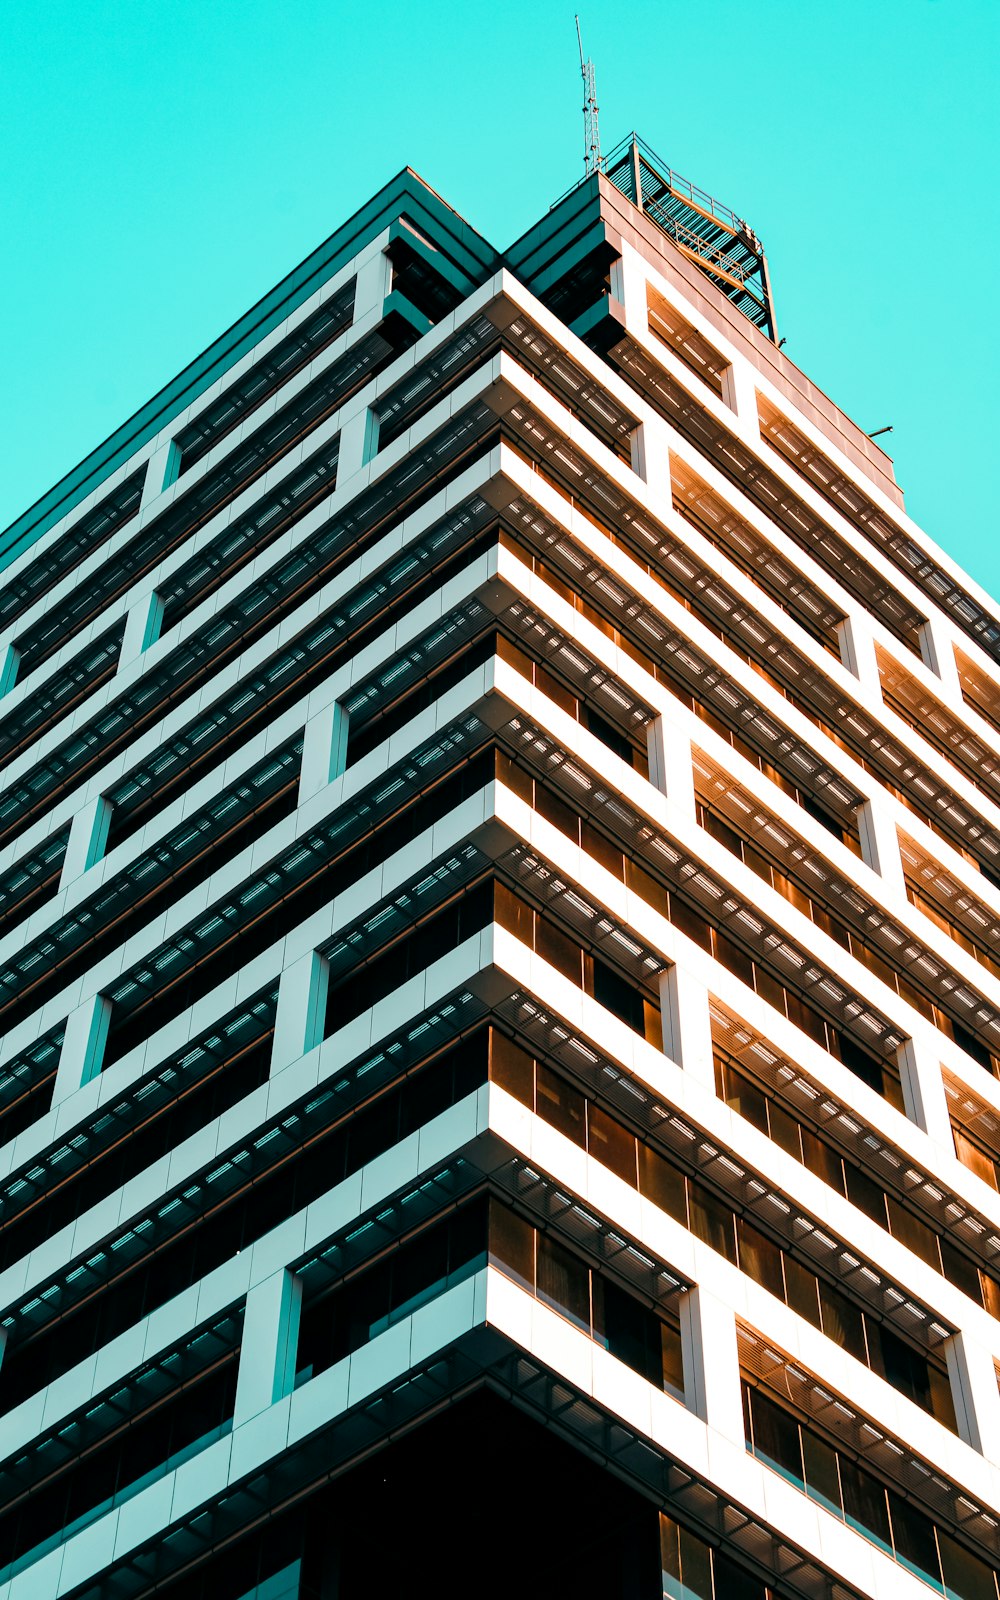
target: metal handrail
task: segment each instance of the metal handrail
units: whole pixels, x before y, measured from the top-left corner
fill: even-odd
[[[757,262],[748,266],[738,261],[719,246],[711,245],[693,230],[666,214],[659,224],[680,243],[685,244],[704,260],[713,262],[745,287],[748,278],[758,270]],[[650,212],[655,216],[655,206],[650,204]]]
[[[668,187],[686,197],[733,233],[749,233],[746,222],[707,192],[669,166],[634,130],[617,144],[609,154],[601,158],[597,169],[607,174],[628,159],[633,147],[637,147],[644,161]],[[550,211],[592,178],[593,173],[585,173],[549,206]]]
[[[712,196],[669,166],[634,130],[618,143],[610,153],[600,159],[597,169],[606,173],[628,159],[633,146],[637,146],[646,163],[667,186],[686,196],[695,204],[707,212],[733,232],[745,231],[746,223]],[[552,203],[551,210],[588,181],[594,174],[587,172]]]
[[[659,156],[643,138],[633,131],[612,150],[602,163],[602,169],[606,172],[628,159],[633,147],[637,147],[644,161],[669,188],[686,197],[694,204],[711,215],[731,232],[746,231],[746,223],[729,208],[674,169]]]

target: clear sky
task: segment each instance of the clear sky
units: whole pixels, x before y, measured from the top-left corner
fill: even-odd
[[[595,58],[604,148],[635,128],[674,167],[744,215],[765,242],[786,353],[867,431],[892,423],[887,442],[912,516],[995,595],[1000,595],[1000,551],[992,480],[996,467],[1000,229],[996,198],[1000,0],[637,0],[598,8],[594,0],[406,3],[394,0],[6,0],[0,79],[3,353],[0,429],[0,528],[7,524],[205,346],[406,163],[502,249],[582,173],[582,116],[572,5],[581,4],[585,48]]]

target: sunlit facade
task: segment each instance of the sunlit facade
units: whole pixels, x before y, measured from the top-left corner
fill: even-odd
[[[0,540],[0,1134],[1,1144],[0,1599],[508,1594],[687,1600],[1000,1600],[1000,612],[907,517],[888,457],[783,355],[757,235],[631,141],[501,254],[407,169]]]

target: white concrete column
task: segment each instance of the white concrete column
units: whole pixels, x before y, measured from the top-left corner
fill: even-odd
[[[686,1407],[704,1422],[740,1448],[744,1447],[745,1439],[735,1312],[731,1308],[699,1284],[680,1299],[681,1340]]]
[[[625,299],[625,276],[621,258],[619,257],[612,261],[609,272],[610,298],[624,308]]]
[[[15,686],[20,662],[20,653],[16,648],[11,640],[4,645],[0,647],[0,697],[6,695]]]
[[[959,704],[964,703],[954,648],[951,640],[937,618],[931,617],[921,625],[919,631],[920,652],[924,665],[940,679],[942,689],[948,697]]]
[[[378,418],[370,407],[364,406],[345,419],[341,428],[337,469],[338,484],[346,481],[372,460],[378,449]]]
[[[992,1353],[961,1329],[945,1342],[944,1346],[955,1405],[959,1437],[994,1463],[1000,1465],[1000,1392]]]
[[[300,1280],[288,1269],[282,1269],[248,1291],[238,1371],[233,1423],[236,1428],[292,1391],[294,1383],[302,1288]]]
[[[757,400],[755,369],[747,362],[737,359],[726,370],[723,376],[723,397],[725,402],[736,415],[740,434],[750,441],[759,442],[761,437]]]
[[[143,486],[140,511],[145,510],[148,503],[157,497],[172,485],[179,475],[181,462],[181,451],[176,441],[171,439],[157,448],[149,458]]]
[[[630,440],[632,468],[646,483],[659,501],[668,508],[672,506],[672,496],[669,448],[665,428],[658,426],[655,420],[642,421],[634,430]]]
[[[154,591],[138,601],[128,610],[117,669],[120,673],[142,655],[159,637],[164,609],[163,599]]]
[[[926,1031],[922,1030],[900,1046],[897,1056],[907,1117],[933,1140],[950,1159],[955,1153],[947,1095],[945,1090],[939,1053],[935,1046],[937,1035],[929,1025]]]
[[[880,707],[882,703],[881,683],[873,636],[858,617],[849,614],[837,628],[842,663],[858,681],[867,698],[874,698]]]
[[[369,317],[379,322],[383,315],[384,302],[391,289],[391,263],[384,248],[375,248],[360,262],[357,270],[353,322],[355,327]]]
[[[318,793],[345,770],[349,727],[349,715],[344,705],[334,701],[309,718],[304,728],[298,799],[300,805]]]
[[[685,1071],[698,1079],[711,1093],[715,1094],[715,1079],[709,998],[709,992],[703,981],[675,963],[659,979],[664,1053]]]
[[[298,1059],[322,1041],[328,988],[328,963],[319,951],[310,951],[283,970],[280,977],[270,1068],[271,1076]]]
[[[883,879],[889,894],[905,902],[906,898],[905,878],[894,817],[883,795],[875,795],[864,802],[857,812],[857,817],[862,857],[866,864]]]
[[[60,879],[60,890],[73,882],[98,861],[103,855],[109,831],[113,807],[111,802],[103,796],[98,796],[85,804],[73,817]]]
[[[111,1015],[112,1002],[104,996],[99,994],[82,1003],[68,1018],[55,1081],[52,1105],[58,1104],[101,1072]]]
[[[647,276],[643,260],[631,245],[623,241],[621,257],[611,264],[611,295],[623,306],[626,328],[632,334],[643,340],[648,333]]]
[[[687,731],[662,713],[647,726],[647,746],[650,780],[669,801],[683,809],[686,816],[693,820],[695,816],[695,792],[691,740]]]

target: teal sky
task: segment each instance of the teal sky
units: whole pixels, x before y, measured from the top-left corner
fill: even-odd
[[[3,353],[0,429],[0,527],[5,526],[215,337],[401,167],[409,163],[498,248],[515,238],[582,173],[582,117],[572,0],[564,4],[310,0],[46,0],[7,0],[0,77]],[[1000,544],[990,482],[997,458],[998,314],[992,300],[1000,239],[995,187],[1000,0],[638,0],[609,7],[576,0],[597,77],[604,148],[635,127],[669,163],[747,218],[766,244],[785,352],[867,431],[893,423],[887,442],[912,516],[994,595],[1000,595]]]

